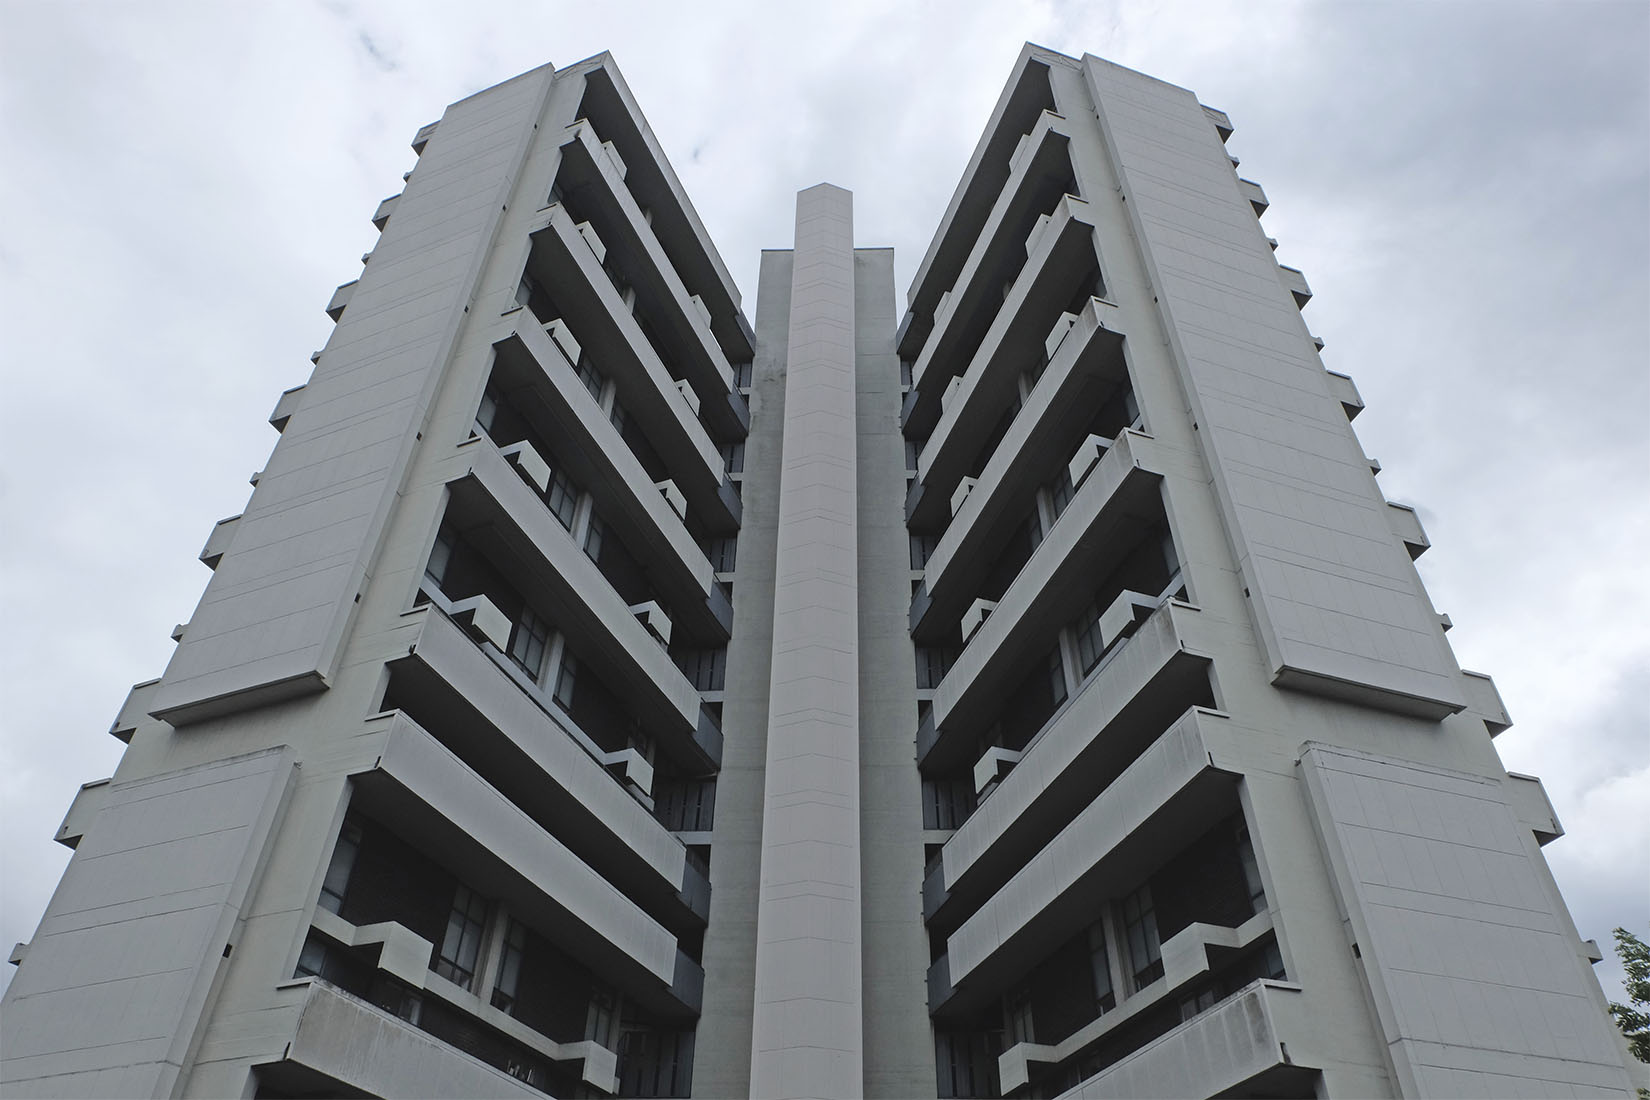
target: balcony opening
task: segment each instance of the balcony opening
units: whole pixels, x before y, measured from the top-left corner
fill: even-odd
[[[987,1019],[978,1022],[979,1026],[971,1028],[936,1028],[934,1037],[938,1093],[939,1098],[992,1098],[1001,1096],[997,1060],[1003,1045],[1003,1033],[999,1020]]]
[[[716,776],[706,777],[656,774],[654,782],[654,816],[666,828],[674,832],[709,832],[713,829],[716,786]],[[708,874],[708,860],[704,860],[702,871]]]
[[[1071,625],[1076,642],[1080,674],[1086,677],[1098,667],[1106,655],[1133,633],[1134,624],[1169,598],[1184,598],[1185,592],[1177,552],[1166,524],[1159,523],[1141,532],[1133,547],[1094,590],[1089,602]]]

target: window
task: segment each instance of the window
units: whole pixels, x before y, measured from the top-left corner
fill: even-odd
[[[905,359],[900,359],[900,378],[902,386],[909,386],[913,384],[913,365],[911,360]]]
[[[726,471],[730,473],[742,473],[744,469],[745,441],[738,441],[721,444],[720,449]]]
[[[1058,475],[1048,486],[1053,518],[1057,520],[1069,504],[1075,492],[1068,467],[1061,469]]]
[[[579,361],[577,369],[578,376],[594,399],[600,401],[605,383],[605,376],[594,364],[587,355],[581,355]]]
[[[733,364],[735,386],[741,388],[749,388],[753,383],[753,362],[748,361]]]
[[[1033,1016],[1032,1011],[1031,994],[1029,985],[1022,985],[1014,990],[1005,998],[1004,1007],[1006,1042],[1009,1046],[1022,1042],[1029,1043],[1034,1041]]]
[[[461,886],[457,889],[443,942],[433,969],[439,975],[466,989],[470,988],[477,963],[487,910],[486,901],[467,887]]]
[[[918,442],[914,440],[904,440],[905,468],[908,472],[914,473],[919,467],[920,450]]]
[[[593,511],[591,517],[584,544],[584,551],[591,560],[599,564],[606,535],[606,526]]]
[[[1104,653],[1104,648],[1100,628],[1100,620],[1103,609],[1097,599],[1084,612],[1074,627],[1078,652],[1079,663],[1085,676],[1096,667]]]
[[[609,989],[598,987],[592,993],[587,1012],[585,1037],[610,1050],[616,1049],[617,1041],[618,1007],[616,995]]]
[[[538,286],[531,276],[524,272],[518,284],[515,296],[515,301],[518,306],[527,306]],[[557,201],[553,191],[552,202]]]
[[[954,829],[960,827],[975,809],[976,798],[971,775],[947,779],[922,779],[924,829]]]
[[[1051,707],[1058,707],[1067,699],[1067,691],[1063,666],[1058,643],[1048,656],[1047,663],[1051,702]]]
[[[361,829],[356,825],[347,821],[342,827],[323,882],[318,903],[320,907],[334,913],[340,913],[361,840]]]
[[[918,689],[931,689],[937,687],[956,659],[957,654],[955,650],[943,648],[917,647],[915,651],[916,657],[916,685]]]
[[[712,538],[708,541],[705,548],[707,556],[716,572],[730,572],[735,570],[737,536]]]
[[[1196,995],[1182,1000],[1180,1007],[1180,1017],[1182,1022],[1189,1020],[1212,1007],[1217,1000],[1215,988],[1208,988]]]
[[[537,681],[541,671],[550,633],[550,623],[525,606],[511,636],[509,655],[530,677]]]
[[[1249,833],[1245,825],[1239,825],[1237,832],[1237,842],[1242,869],[1250,900],[1252,914],[1263,911],[1266,907],[1265,893]]]
[[[498,403],[494,389],[489,385],[483,395],[475,417],[475,423],[480,432],[490,437],[497,417]]]
[[[628,417],[622,405],[615,399],[610,415],[610,423],[621,436],[625,434],[628,422]]]
[[[911,533],[910,537],[910,567],[914,570],[923,569],[937,546],[940,536],[935,534],[923,534]]]
[[[512,1011],[517,997],[521,965],[525,950],[527,933],[526,927],[513,919],[509,921],[500,961],[496,984],[491,996],[492,1005],[507,1012]]]
[[[457,541],[455,532],[444,523],[440,528],[426,567],[425,575],[439,587],[443,581]]]
[[[578,663],[571,653],[564,651],[553,693],[553,701],[564,710],[570,713],[572,708],[578,668]]]
[[[1088,930],[1091,970],[1096,1002],[1097,1014],[1101,1015],[1115,1008],[1116,1000],[1110,968],[1109,955],[1103,921],[1097,921]]]
[[[1163,974],[1161,951],[1150,888],[1148,883],[1123,900],[1123,911],[1125,934],[1134,984],[1137,990],[1160,978]]]
[[[554,515],[565,528],[571,531],[577,502],[578,490],[566,472],[556,468],[552,473],[551,482],[547,496],[547,504]]]
[[[682,650],[677,653],[676,661],[683,674],[691,681],[696,689],[702,691],[724,691],[726,668],[726,648],[719,648]]]
[[[321,976],[328,960],[328,951],[326,943],[319,939],[312,933],[306,940],[300,954],[294,977]]]

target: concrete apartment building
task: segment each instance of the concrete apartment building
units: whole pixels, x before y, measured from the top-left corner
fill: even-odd
[[[1353,380],[1325,369],[1298,309],[1311,294],[1301,273],[1278,265],[1258,218],[1267,200],[1223,149],[1232,124],[1189,92],[1103,61],[1025,47],[900,310],[890,250],[854,247],[852,195],[824,184],[797,196],[794,248],[763,253],[753,321],[611,57],[537,69],[454,104],[415,136],[416,166],[373,216],[380,242],[327,307],[337,324],[306,385],[282,394],[270,419],[280,437],[242,515],[218,522],[200,556],[214,572],[163,676],[135,687],[110,731],[129,745],[114,777],[82,787],[56,836],[76,851],[4,999],[1,1049],[5,1096],[1351,1097],[1632,1095],[1626,1054],[1539,846],[1563,834],[1538,779],[1506,773],[1491,742],[1510,723],[1489,677],[1459,669],[1412,562],[1428,545],[1413,511],[1385,500],[1349,422],[1362,407]]]

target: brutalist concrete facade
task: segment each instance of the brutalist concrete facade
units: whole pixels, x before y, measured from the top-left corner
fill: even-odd
[[[1563,833],[1536,779],[1506,773],[1490,741],[1509,721],[1487,676],[1459,670],[1411,561],[1428,545],[1412,511],[1385,501],[1349,422],[1362,406],[1351,380],[1326,370],[1301,316],[1306,280],[1276,263],[1258,218],[1267,200],[1223,148],[1232,124],[1186,91],[1105,62],[1026,46],[898,315],[890,250],[854,247],[852,194],[824,183],[798,195],[794,248],[763,254],[754,323],[610,57],[535,70],[457,103],[417,135],[405,189],[374,212],[380,243],[326,307],[338,324],[307,385],[282,395],[270,420],[281,436],[243,514],[214,527],[201,558],[215,571],[164,675],[135,689],[110,731],[130,744],[115,777],[82,788],[57,835],[76,852],[6,995],[1,1055],[7,1096],[1239,1096],[1630,1095],[1628,1060],[1539,847]]]

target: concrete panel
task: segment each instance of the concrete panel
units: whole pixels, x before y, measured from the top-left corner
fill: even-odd
[[[1393,1068],[1405,1096],[1452,1096],[1469,1089],[1495,1096],[1633,1095],[1617,1037],[1597,1005],[1598,991],[1536,862],[1541,856],[1508,804],[1503,785],[1487,778],[1308,742],[1299,763],[1342,911],[1353,936]]]
[[[264,853],[285,802],[296,764],[291,749],[279,748],[108,787],[102,810],[86,831],[0,1007],[5,1030],[0,1082],[10,1096],[171,1096],[209,1010],[220,966],[232,949],[244,905],[261,870]]]
[[[328,686],[347,627],[418,442],[417,436],[459,333],[460,325],[553,81],[549,70],[538,70],[450,107],[408,183],[342,318],[238,523],[234,547],[220,562],[151,703],[154,715],[178,723]],[[443,248],[417,247],[419,237],[437,227],[448,243]]]
[[[777,551],[752,1043],[751,1094],[766,1097],[854,1097],[863,1092],[857,582],[855,281],[851,193],[822,184],[798,194],[789,328]]]
[[[1461,709],[1465,701],[1457,668],[1402,544],[1389,529],[1386,507],[1258,224],[1210,122],[1192,94],[1096,58],[1087,58],[1085,74],[1167,332],[1173,362],[1181,377],[1274,682],[1436,718]]]

